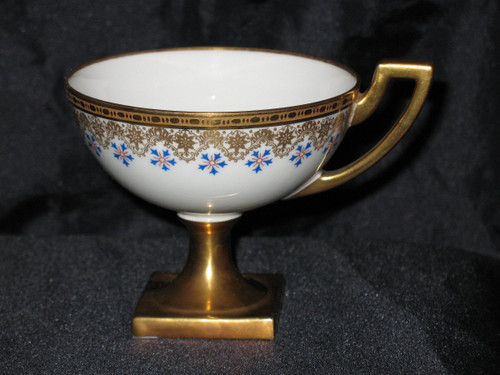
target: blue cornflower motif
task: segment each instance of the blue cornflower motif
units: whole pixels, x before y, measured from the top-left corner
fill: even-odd
[[[337,133],[331,136],[327,143],[325,148],[323,150],[323,154],[325,154],[337,146],[340,135],[340,132]]]
[[[160,167],[163,171],[167,171],[173,166],[177,163],[175,159],[171,157],[170,153],[167,149],[159,152],[158,150],[151,148],[150,150],[152,155],[151,162],[154,165]]]
[[[303,144],[298,145],[292,156],[289,160],[293,162],[296,167],[297,167],[302,164],[302,160],[306,159],[312,155],[312,148],[311,150],[312,143],[308,142],[304,148]]]
[[[121,161],[124,165],[128,167],[130,164],[130,162],[134,160],[133,156],[130,154],[128,149],[124,143],[120,144],[122,145],[117,145],[116,143],[112,143],[111,145],[114,150],[113,154],[115,158]]]
[[[263,154],[257,150],[251,154],[250,160],[247,161],[245,165],[246,165],[251,168],[256,173],[262,171],[262,167],[267,166],[272,163],[271,152],[270,150],[265,150]]]
[[[220,153],[216,153],[209,156],[208,153],[206,154],[202,154],[202,164],[199,164],[199,169],[203,171],[204,170],[208,170],[210,174],[215,175],[219,173],[219,169],[224,167],[228,165],[222,158]]]
[[[85,134],[87,141],[87,143],[91,150],[93,150],[98,157],[100,157],[100,155],[102,152],[102,150],[98,143],[93,135],[87,132]]]

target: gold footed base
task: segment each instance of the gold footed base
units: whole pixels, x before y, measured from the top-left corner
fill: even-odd
[[[152,274],[139,300],[134,313],[132,327],[133,335],[137,337],[201,338],[214,339],[274,339],[284,285],[284,279],[281,275],[263,274],[242,274],[243,278],[256,288],[262,290],[262,298],[251,304],[234,308],[212,311],[208,305],[204,312],[199,309],[184,309],[179,306],[175,307],[175,300],[169,300],[169,288],[178,275],[173,273],[157,272]],[[234,295],[234,299],[238,299],[238,295]]]

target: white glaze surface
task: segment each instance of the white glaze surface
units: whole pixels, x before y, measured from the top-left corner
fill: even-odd
[[[105,101],[131,106],[166,110],[215,112],[220,111],[244,111],[295,106],[320,101],[334,97],[352,89],[356,83],[356,77],[349,72],[331,64],[318,60],[288,54],[241,50],[198,50],[177,50],[152,52],[113,58],[89,65],[75,72],[68,80],[71,87],[88,96]]]

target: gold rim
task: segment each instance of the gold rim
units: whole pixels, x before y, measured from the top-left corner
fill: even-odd
[[[65,78],[65,88],[69,101],[77,108],[94,115],[114,120],[147,125],[164,127],[217,128],[225,127],[236,128],[244,128],[268,126],[305,121],[337,113],[348,107],[355,101],[359,88],[359,80],[357,75],[352,69],[333,61],[298,53],[277,50],[230,47],[188,47],[186,48],[175,48],[141,51],[121,54],[90,61],[71,70]],[[157,52],[181,51],[184,50],[230,50],[253,51],[275,53],[301,57],[324,62],[338,67],[352,74],[356,80],[355,85],[349,90],[344,93],[328,99],[302,105],[260,110],[225,112],[199,112],[160,110],[131,106],[105,101],[88,96],[74,89],[69,83],[69,78],[75,73],[83,68],[93,64],[112,59],[133,55]]]

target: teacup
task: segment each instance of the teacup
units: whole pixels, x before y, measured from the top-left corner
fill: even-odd
[[[216,243],[208,239],[219,226],[228,232],[232,222],[244,212],[284,198],[303,196],[332,188],[358,175],[386,154],[402,137],[414,121],[427,95],[432,75],[432,66],[422,63],[383,62],[378,67],[368,93],[360,93],[358,76],[351,69],[331,61],[288,52],[229,48],[188,48],[140,52],[115,56],[91,62],[71,71],[66,80],[67,93],[88,147],[105,170],[122,185],[145,200],[177,212],[193,233],[193,223],[199,223],[206,243],[197,240],[195,253],[203,253],[202,259],[213,259]],[[215,301],[208,284],[197,280],[197,291],[203,290],[203,297],[191,304],[179,296],[189,293],[195,271],[182,271],[191,275],[190,281],[164,280],[169,297],[161,297],[163,308],[152,312],[155,302],[147,301],[148,307],[135,314],[134,335],[145,336],[271,338],[275,330],[266,325],[265,333],[252,334],[253,328],[241,333],[242,320],[263,309],[266,293],[280,294],[263,280],[253,277],[265,287],[245,302],[219,302],[219,308],[206,301]],[[416,88],[407,110],[382,141],[363,157],[342,169],[328,172],[321,169],[334,153],[350,126],[362,121],[372,113],[379,103],[389,78],[413,78],[416,82]],[[178,328],[180,318],[194,318],[200,329]],[[220,333],[220,323],[229,316],[238,320],[236,331],[226,324],[224,333]],[[219,325],[211,328],[200,322],[208,316],[220,318]],[[276,294],[263,310],[277,310],[279,299]],[[198,269],[196,276],[209,272],[207,260]],[[161,328],[156,323],[162,313],[166,311]],[[227,283],[217,289],[222,294],[229,288]],[[210,267],[211,281],[216,277]],[[216,273],[234,272],[221,269]],[[242,276],[234,274],[233,281]],[[173,292],[172,285],[179,287]]]

